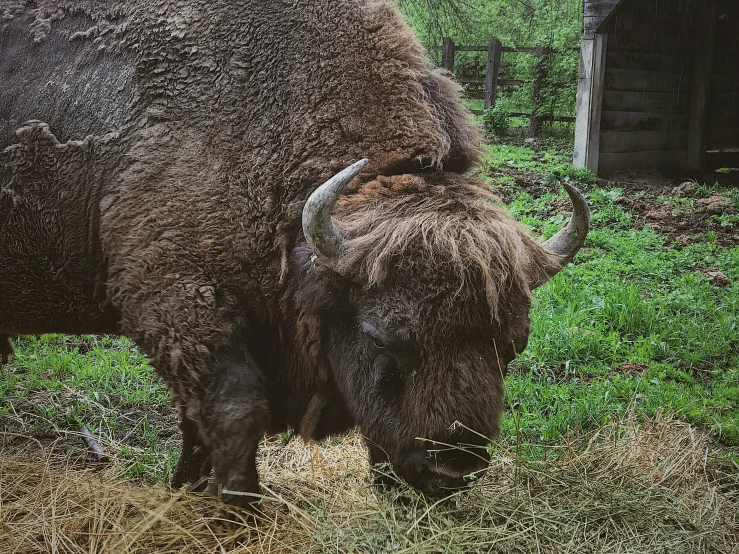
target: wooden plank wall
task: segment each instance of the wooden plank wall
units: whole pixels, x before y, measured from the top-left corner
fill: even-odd
[[[715,31],[716,43],[714,57],[714,68],[708,102],[709,108],[708,118],[707,147],[709,154],[709,164],[716,166],[724,166],[739,167],[739,6],[734,2],[727,2],[719,7],[719,17]]]
[[[687,160],[688,136],[693,65],[693,42],[690,11],[695,0],[624,0],[599,32],[607,33],[608,41],[601,123],[599,173],[604,175],[620,169],[652,169],[684,166]]]
[[[597,30],[611,14],[614,10],[623,0],[583,0],[583,33],[586,40],[593,38],[594,34]]]

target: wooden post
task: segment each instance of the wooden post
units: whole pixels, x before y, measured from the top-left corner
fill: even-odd
[[[540,45],[536,45],[535,56],[535,62],[533,88],[533,105],[530,120],[530,132],[531,136],[536,136],[540,133],[542,125],[542,118],[539,113],[540,109],[543,104],[543,93],[548,75],[548,61],[551,48],[545,48]]]
[[[454,41],[450,38],[444,36],[442,47],[442,67],[446,69],[452,73],[454,72],[454,66],[455,46]]]
[[[606,58],[607,36],[597,32],[615,13],[624,0],[583,0],[583,26],[584,38],[581,44],[579,74],[576,108],[576,118],[573,165],[579,168],[587,168],[599,175],[600,128],[604,86]]]
[[[498,77],[500,68],[502,48],[501,42],[496,38],[490,38],[488,46],[488,51],[486,72],[485,87],[484,109],[486,110],[495,106],[497,99],[497,93]]]
[[[595,174],[599,174],[600,128],[605,75],[607,36],[603,34],[594,34],[592,39],[583,39],[581,47],[578,89],[577,93],[575,139],[573,157],[573,166],[580,168],[587,168]]]
[[[708,120],[708,97],[710,90],[714,63],[715,37],[717,6],[715,2],[705,4],[703,11],[700,15],[698,27],[693,34],[695,38],[695,50],[691,97],[691,105],[688,140],[688,165],[690,169],[702,171],[706,165],[707,124]]]

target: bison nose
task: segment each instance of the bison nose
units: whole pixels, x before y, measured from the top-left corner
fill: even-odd
[[[426,460],[426,464],[432,474],[438,479],[451,485],[455,483],[461,486],[465,486],[470,481],[469,476],[476,474],[488,467],[489,459],[476,453],[462,451],[458,455],[452,454],[445,456],[429,456]]]
[[[399,472],[410,484],[431,496],[438,496],[448,494],[465,487],[472,481],[471,476],[485,469],[488,464],[487,454],[481,455],[477,453],[468,452],[430,453],[426,451],[418,451],[409,456],[403,466],[404,471]]]
[[[433,475],[442,480],[447,480],[451,482],[460,482],[465,483],[468,481],[467,477],[483,470],[487,467],[487,463],[483,460],[477,460],[477,463],[469,464],[463,469],[452,467],[448,464],[444,464],[432,459],[428,464],[429,469]]]

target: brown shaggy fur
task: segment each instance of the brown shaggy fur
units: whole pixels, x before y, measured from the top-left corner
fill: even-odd
[[[122,332],[134,340],[166,381],[181,412],[185,443],[174,483],[196,480],[214,461],[214,491],[219,485],[256,492],[255,448],[263,432],[292,426],[318,438],[358,422],[369,439],[375,462],[388,455],[413,483],[435,490],[437,480],[415,436],[476,443],[480,439],[448,431],[456,418],[484,433],[495,434],[502,405],[502,372],[528,337],[529,276],[548,260],[538,244],[498,210],[480,184],[462,175],[478,163],[480,136],[460,102],[461,88],[432,65],[394,7],[382,0],[192,0],[176,1],[0,0],[0,122],[0,198],[0,335],[47,332]],[[371,162],[336,208],[336,219],[350,239],[347,253],[363,287],[332,273],[312,257],[300,232],[301,207],[316,185],[363,156]],[[390,341],[387,350],[377,346],[373,333]]]
[[[428,176],[408,175],[378,178],[364,185],[359,192],[344,198],[337,208],[336,216],[349,239],[346,265],[352,268],[369,287],[381,286],[399,258],[424,256],[430,263],[453,267],[458,278],[449,285],[464,290],[472,274],[481,274],[486,298],[493,318],[498,319],[499,305],[511,289],[519,290],[528,298],[532,268],[547,263],[548,259],[540,249],[533,248],[526,232],[497,206],[500,200],[483,188],[482,184],[455,174],[441,173]]]

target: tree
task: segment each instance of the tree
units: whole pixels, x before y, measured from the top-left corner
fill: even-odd
[[[539,43],[549,47],[572,46],[578,44],[580,39],[582,6],[581,0],[395,0],[399,7],[406,15],[422,40],[438,42],[442,36],[448,36],[458,41],[479,40],[491,35],[497,36],[505,44]]]
[[[574,114],[579,54],[570,48],[580,45],[582,24],[582,0],[394,0],[424,43],[430,45],[440,45],[442,37],[451,37],[458,45],[487,44],[489,37],[495,36],[506,46],[532,46],[537,44],[559,50],[551,56],[547,59],[549,79],[543,91],[545,110],[544,114]],[[533,76],[534,60],[530,55],[513,54],[503,56],[502,73],[505,77],[529,81]],[[530,84],[516,89],[500,90],[499,99],[510,112],[529,112],[532,105],[532,92]],[[455,63],[455,71],[480,74],[484,69],[486,62],[485,53],[459,53]],[[431,58],[440,63],[439,52],[430,52]]]

